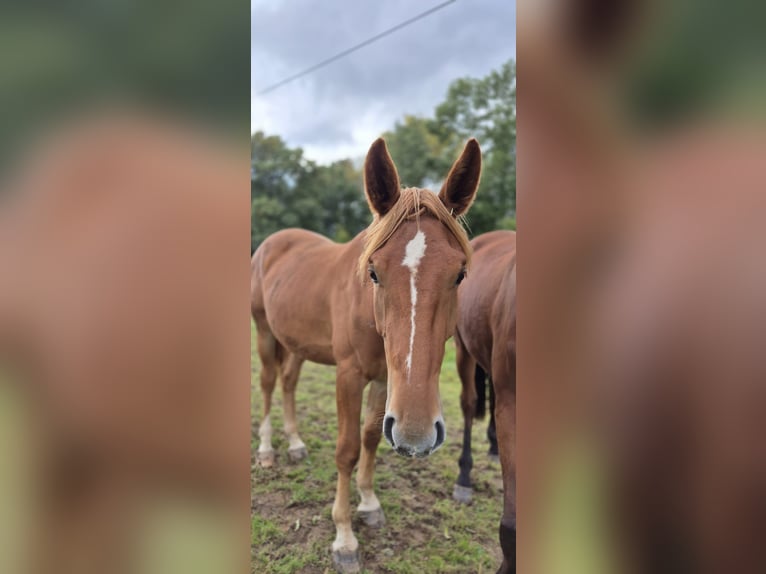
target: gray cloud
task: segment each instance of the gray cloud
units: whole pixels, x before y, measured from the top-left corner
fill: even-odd
[[[340,60],[267,94],[257,95],[258,91],[374,35],[439,3],[401,0],[252,0],[251,72],[252,128],[281,135],[289,144],[303,147],[310,158],[324,162],[342,157],[363,155],[371,141],[405,114],[429,114],[443,98],[451,81],[462,76],[483,76],[515,55],[515,0],[460,0],[429,16]]]

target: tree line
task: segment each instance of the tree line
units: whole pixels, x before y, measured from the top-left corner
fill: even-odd
[[[482,179],[475,203],[468,214],[467,222],[472,236],[495,229],[515,229],[516,189],[516,86],[514,61],[509,61],[483,78],[460,78],[451,83],[445,98],[429,117],[407,115],[383,135],[399,171],[401,183],[408,186],[425,187],[437,191],[462,146],[469,137],[476,137],[482,147],[483,157]],[[318,232],[337,241],[348,241],[370,223],[371,216],[364,197],[361,159],[343,159],[324,166],[305,158],[302,148],[291,148],[279,137],[258,131],[251,137],[251,250],[255,249],[269,234],[288,227],[300,227]]]

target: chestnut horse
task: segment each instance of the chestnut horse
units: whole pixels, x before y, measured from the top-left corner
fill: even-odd
[[[476,407],[475,375],[482,370],[490,375],[495,394],[494,409],[497,437],[503,476],[504,506],[500,529],[500,539],[504,558],[499,572],[515,572],[515,532],[516,522],[515,481],[516,371],[516,233],[511,231],[494,231],[479,236],[471,242],[474,252],[470,278],[459,290],[459,315],[456,336],[456,359],[458,372],[462,383],[461,403],[465,420],[464,449],[460,462],[461,471],[455,491],[470,494],[470,473],[472,462],[470,455],[470,437],[471,423]]]
[[[457,286],[465,275],[471,253],[470,243],[458,219],[472,204],[479,182],[482,161],[477,141],[469,140],[438,195],[423,189],[400,189],[398,174],[382,138],[373,142],[364,164],[365,193],[375,221],[348,244],[338,245],[316,234],[295,228],[273,234],[258,249],[252,259],[252,310],[258,332],[258,351],[263,364],[261,384],[265,399],[259,451],[261,460],[272,458],[269,415],[276,374],[281,371],[285,394],[285,418],[292,451],[304,448],[295,430],[294,387],[302,360],[337,365],[336,386],[338,425],[336,460],[338,471],[337,491],[332,513],[338,534],[332,546],[333,560],[340,572],[360,571],[358,543],[352,530],[349,493],[352,470],[359,460],[357,483],[362,501],[357,509],[368,525],[381,526],[385,519],[373,488],[374,456],[382,434],[399,455],[425,458],[441,446],[446,436],[438,385],[446,340],[454,334],[457,318]],[[364,428],[360,430],[363,390],[370,381]]]
[[[142,537],[167,499],[216,501],[233,514],[234,529],[246,542],[247,523],[242,512],[249,497],[248,465],[249,325],[240,312],[247,303],[247,202],[242,171],[247,155],[224,150],[194,129],[143,112],[114,111],[70,121],[32,150],[0,204],[0,361],[15,373],[13,390],[24,410],[24,443],[29,487],[28,528],[19,528],[33,542],[17,553],[29,565],[19,571],[90,574],[135,572],[143,555]]]

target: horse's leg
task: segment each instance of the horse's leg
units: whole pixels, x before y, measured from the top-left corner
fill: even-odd
[[[361,442],[360,431],[360,421],[363,392],[366,381],[362,374],[354,366],[338,365],[336,376],[336,394],[338,425],[338,438],[336,448],[336,465],[338,470],[337,489],[332,514],[336,529],[336,538],[332,546],[333,561],[338,571],[346,574],[361,572],[360,558],[358,550],[358,542],[352,531],[350,501],[350,482],[353,469],[359,459]]]
[[[376,451],[382,435],[382,421],[385,414],[385,405],[387,393],[386,381],[372,381],[369,387],[364,427],[362,433],[362,448],[359,466],[357,473],[357,486],[360,494],[361,500],[357,510],[364,521],[368,526],[376,528],[383,526],[385,522],[383,511],[373,489],[373,480]]]
[[[295,401],[295,391],[303,360],[291,353],[287,353],[282,365],[282,383],[284,418],[284,430],[287,436],[289,442],[288,455],[292,461],[298,461],[307,457],[307,450],[297,431],[297,423]]]
[[[498,574],[516,573],[516,447],[515,443],[516,429],[516,409],[515,354],[498,358],[501,353],[493,353],[493,380],[496,396],[495,412],[498,442],[502,470],[504,507],[499,529],[499,537],[504,559]]]
[[[495,396],[494,385],[490,379],[489,386],[490,419],[487,430],[487,437],[490,444],[488,454],[490,459],[495,462],[499,462],[499,456],[496,427],[495,414]]]
[[[271,441],[272,433],[272,427],[270,419],[272,396],[277,377],[278,361],[278,343],[264,321],[257,322],[257,348],[261,363],[260,381],[263,399],[263,419],[259,429],[260,442],[257,454],[258,462],[264,467],[271,467],[274,462],[274,453]]]
[[[461,405],[464,421],[464,425],[462,451],[459,460],[460,473],[453,490],[453,497],[457,502],[468,503],[472,500],[472,486],[470,475],[473,465],[471,436],[473,419],[476,412],[477,396],[475,385],[476,362],[470,355],[457,332],[455,336],[456,350],[456,360],[457,370],[462,384],[461,395]]]

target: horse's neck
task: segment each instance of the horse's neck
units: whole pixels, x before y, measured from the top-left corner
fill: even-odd
[[[359,297],[351,297],[348,304],[353,304],[355,301],[363,299],[363,290],[369,287],[363,283],[363,278],[358,277],[358,263],[364,247],[364,230],[347,243],[337,245],[337,250],[338,256],[335,260],[331,272],[334,278],[345,292],[348,297],[352,294],[348,292],[359,290]]]

